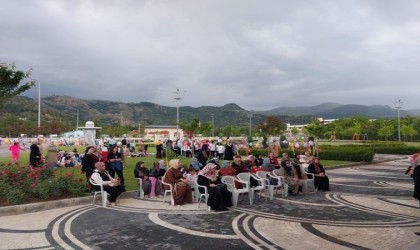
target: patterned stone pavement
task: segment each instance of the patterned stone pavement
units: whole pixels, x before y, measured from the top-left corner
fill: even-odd
[[[272,201],[257,197],[254,205],[247,204],[247,197],[242,198],[237,207],[224,212],[207,212],[203,203],[199,209],[197,203],[174,208],[161,200],[141,200],[130,198],[120,200],[118,206],[104,208],[98,205],[85,204],[11,215],[0,215],[0,249],[313,249],[317,248],[328,249],[420,249],[420,215],[419,202],[412,199],[413,187],[413,180],[403,174],[409,162],[405,159],[393,160],[393,156],[377,155],[377,163],[328,170],[331,184],[331,192],[319,192],[283,198],[278,193]]]

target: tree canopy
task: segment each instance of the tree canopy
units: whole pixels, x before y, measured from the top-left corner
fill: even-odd
[[[31,69],[25,72],[17,69],[15,64],[0,64],[0,108],[5,101],[10,98],[17,96],[22,93],[36,85],[36,81],[32,79],[28,79],[24,84],[20,82],[30,77],[33,69]]]

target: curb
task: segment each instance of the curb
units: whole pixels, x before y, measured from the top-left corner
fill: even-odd
[[[15,215],[24,213],[42,211],[57,208],[79,205],[92,205],[93,195],[88,196],[79,197],[57,200],[41,202],[10,206],[0,207],[0,216]],[[133,198],[137,191],[129,191],[121,194],[120,197],[121,199]]]

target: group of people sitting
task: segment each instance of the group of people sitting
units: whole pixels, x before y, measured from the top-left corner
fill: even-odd
[[[329,191],[329,180],[322,165],[320,163],[318,158],[312,156],[304,162],[309,162],[306,169],[302,166],[306,164],[298,161],[300,159],[290,159],[285,152],[280,160],[281,162],[270,153],[268,158],[263,158],[259,155],[256,156],[250,155],[247,160],[243,161],[240,155],[234,157],[233,163],[223,162],[220,172],[223,175],[230,175],[234,176],[239,173],[246,172],[255,173],[259,171],[264,171],[271,172],[278,169],[277,174],[284,177],[284,181],[289,187],[289,194],[293,196],[299,194],[299,192],[303,193],[307,193],[307,179],[313,176],[315,179],[315,188],[320,191]],[[258,184],[257,181],[251,178],[250,183],[251,186]]]
[[[255,173],[259,171],[265,171],[269,172],[277,170],[277,174],[284,177],[284,181],[289,187],[289,194],[294,196],[299,194],[307,192],[306,181],[308,178],[307,173],[313,174],[314,178],[315,186],[319,191],[329,191],[329,180],[322,165],[316,157],[310,156],[303,156],[299,157],[301,162],[297,159],[289,159],[285,153],[279,162],[278,166],[271,155],[267,158],[263,158],[259,155],[255,156],[250,155],[246,160],[242,160],[242,156],[236,155],[232,162],[225,160],[220,163],[215,158],[204,165],[199,162],[197,158],[192,158],[190,165],[180,164],[179,159],[172,159],[169,163],[169,169],[165,165],[164,159],[154,163],[150,169],[146,167],[143,161],[137,162],[134,171],[134,177],[142,180],[142,188],[146,196],[152,199],[154,198],[161,197],[163,192],[171,186],[173,191],[172,193],[175,205],[180,205],[192,202],[192,188],[195,182],[199,185],[207,187],[209,197],[206,204],[214,211],[220,211],[232,206],[232,199],[231,194],[228,190],[226,185],[221,182],[222,177],[226,175],[234,176],[240,173],[246,172]],[[96,169],[91,178],[96,178],[100,175],[104,181],[110,185],[106,189],[112,189],[110,198],[110,202],[114,202],[114,195],[118,196],[121,192],[117,182],[108,174],[103,171],[104,164],[95,165]],[[254,186],[258,185],[254,179],[254,182],[252,177],[249,185]],[[307,170],[303,169],[301,164],[307,164],[303,162],[309,162]],[[201,187],[198,192],[203,193],[204,191]],[[240,184],[236,188],[241,188]]]

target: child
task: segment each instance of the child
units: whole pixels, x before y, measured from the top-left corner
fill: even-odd
[[[197,172],[193,167],[189,167],[187,170],[187,173],[186,178],[187,178],[189,182],[195,182],[197,178]]]

